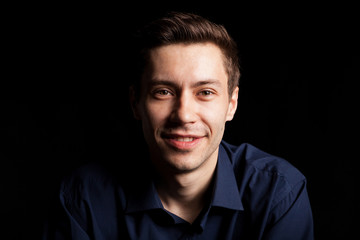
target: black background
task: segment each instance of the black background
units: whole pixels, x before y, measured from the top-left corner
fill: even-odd
[[[141,24],[169,10],[181,10],[195,12],[225,26],[238,43],[242,69],[238,110],[234,120],[228,124],[224,139],[236,145],[246,141],[264,150],[287,159],[307,177],[309,195],[313,210],[317,239],[349,239],[356,236],[358,201],[355,170],[358,156],[356,152],[357,135],[355,131],[358,108],[355,101],[359,76],[359,53],[358,44],[359,18],[354,6],[348,5],[303,3],[295,4],[254,4],[217,2],[217,3],[159,5],[155,4],[95,4],[73,5],[58,4],[18,5],[4,8],[2,46],[3,57],[1,88],[2,99],[1,110],[0,156],[1,160],[1,214],[4,239],[40,239],[42,221],[46,217],[51,200],[56,196],[56,189],[61,177],[80,165],[89,161],[119,161],[120,167],[127,144],[137,137],[136,124],[132,118],[127,99],[128,95],[127,84],[133,75],[127,60],[131,55],[129,48],[129,34]]]

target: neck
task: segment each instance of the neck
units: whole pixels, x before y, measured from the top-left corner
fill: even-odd
[[[169,171],[161,171],[159,181],[157,181],[157,190],[160,198],[165,209],[191,223],[195,220],[209,200],[208,196],[210,193],[210,187],[216,167],[217,158],[212,161],[208,161],[205,166],[189,172],[181,173],[172,173]]]

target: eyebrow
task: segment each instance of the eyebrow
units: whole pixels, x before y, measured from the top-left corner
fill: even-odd
[[[172,81],[168,80],[152,79],[150,80],[148,85],[152,87],[154,86],[163,85],[171,86],[175,87],[177,85]]]
[[[192,83],[192,87],[199,87],[205,85],[214,85],[218,87],[221,87],[221,82],[219,80],[213,79],[210,79],[206,80],[198,81],[193,84]]]
[[[219,80],[213,79],[207,79],[205,80],[197,81],[192,84],[191,87],[194,88],[206,85],[214,85],[218,87],[221,87],[221,83]],[[177,87],[177,84],[174,82],[169,80],[155,79],[151,79],[150,83],[149,81],[149,86],[154,87],[152,86],[163,85],[174,87]]]

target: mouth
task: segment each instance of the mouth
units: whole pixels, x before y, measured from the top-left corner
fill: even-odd
[[[201,141],[204,137],[202,136],[189,135],[169,134],[163,134],[162,137],[167,144],[168,145],[171,147],[176,150],[184,151],[188,151],[194,149]]]
[[[191,142],[195,140],[197,138],[193,137],[178,137],[176,138],[172,138],[176,141],[183,142]]]

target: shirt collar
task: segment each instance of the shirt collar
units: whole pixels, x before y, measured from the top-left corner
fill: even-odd
[[[211,202],[211,206],[220,207],[236,210],[244,210],[243,205],[241,201],[241,197],[239,192],[237,183],[232,165],[228,155],[221,143],[219,149],[219,154],[215,177],[213,194]],[[144,211],[156,209],[163,209],[163,206],[157,192],[153,181],[150,178],[146,183],[141,186],[131,190],[128,195],[127,207],[126,208],[125,213]]]
[[[219,154],[218,161],[215,178],[214,189],[211,206],[221,207],[236,210],[244,210],[239,191],[237,182],[235,177],[234,170],[227,152],[220,143],[219,150]]]
[[[163,209],[163,206],[160,199],[158,195],[154,184],[152,180],[151,179],[147,179],[146,183],[141,186],[136,187],[128,191],[128,197],[127,206],[125,210],[125,213],[129,213],[157,209]]]

